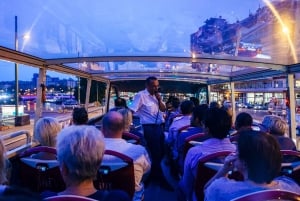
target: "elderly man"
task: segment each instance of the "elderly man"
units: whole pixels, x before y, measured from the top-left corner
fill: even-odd
[[[102,131],[105,137],[104,141],[106,145],[106,149],[116,151],[124,154],[133,159],[134,163],[135,187],[135,192],[133,200],[142,200],[144,193],[144,188],[142,180],[144,174],[150,170],[151,164],[150,159],[146,150],[143,146],[130,143],[123,139],[122,140],[122,135],[124,131],[125,123],[122,114],[118,112],[114,111],[110,111],[103,117],[102,124]],[[103,161],[107,162],[115,161],[115,158],[112,156],[106,156],[105,154]]]

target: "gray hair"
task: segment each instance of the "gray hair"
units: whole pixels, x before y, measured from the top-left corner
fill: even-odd
[[[272,115],[268,115],[264,116],[264,118],[261,123],[265,128],[265,130],[266,128],[269,133],[270,131],[270,130],[273,124],[272,122],[277,119],[282,119],[278,116]]]
[[[68,170],[68,179],[75,183],[80,183],[85,180],[91,179],[95,179],[103,157],[105,148],[103,133],[93,126],[81,125],[78,126],[74,126],[68,127],[61,131],[57,138],[57,155],[60,165],[65,165]]]
[[[125,126],[124,124],[124,129],[125,131],[129,131],[130,129],[131,124],[132,126],[132,120],[133,122],[132,117],[133,119],[131,110],[124,108],[123,109],[119,109],[118,112],[122,114],[124,122]]]
[[[56,138],[57,134],[61,131],[61,126],[58,121],[54,118],[50,117],[45,117],[40,119],[36,122],[36,124],[34,130],[34,139],[40,143],[40,145],[45,146],[55,147],[56,145]]]
[[[270,133],[275,135],[279,135],[283,136],[285,133],[287,129],[287,124],[284,120],[280,119],[275,119],[272,121],[272,125],[270,129]]]

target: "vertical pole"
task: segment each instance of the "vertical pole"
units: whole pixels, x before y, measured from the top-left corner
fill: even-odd
[[[80,82],[80,78],[78,75],[78,103],[80,107],[81,102],[80,101],[80,89],[81,91]]]
[[[232,112],[232,120],[234,121],[236,117],[236,111],[235,96],[235,91],[234,82],[230,82],[231,96]]]
[[[19,103],[19,94],[18,96],[19,91],[18,74],[18,63],[15,63],[15,117],[17,117],[19,113],[18,111]],[[18,29],[17,20],[17,16],[15,16],[15,50],[18,51]]]
[[[212,100],[211,93],[211,85],[207,85],[207,104],[210,104]]]
[[[97,80],[97,93],[96,91],[97,95],[97,99],[96,97],[97,103],[99,102],[98,97],[99,99],[98,95],[99,96],[98,86],[99,82]]]
[[[90,100],[90,93],[92,81],[89,77],[87,80],[86,93],[85,107],[88,112],[89,98]]]
[[[296,116],[295,107],[296,109],[294,86],[294,75],[292,74],[288,74],[288,82],[289,100],[289,108],[286,109],[290,111],[288,112],[287,110],[287,115],[289,115],[289,137],[295,141],[296,141],[296,126],[297,128],[296,120]],[[299,149],[298,142],[296,143],[298,149]]]
[[[35,122],[42,117],[43,106],[42,101],[42,89],[41,85],[43,84],[46,85],[46,68],[42,67],[44,68],[39,68],[39,76],[37,82],[36,89],[37,87],[36,103],[35,118]]]

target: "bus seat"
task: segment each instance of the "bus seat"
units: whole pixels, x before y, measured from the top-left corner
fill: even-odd
[[[94,182],[95,188],[98,189],[103,190],[107,190],[116,189],[123,190],[128,193],[128,194],[132,199],[135,192],[135,185],[134,168],[133,159],[121,153],[115,151],[109,150],[105,150],[105,154],[104,155],[115,156],[118,162],[114,162],[106,161],[104,156],[104,158],[99,169],[98,173],[97,178]]]
[[[128,142],[132,143],[133,144],[140,144],[140,137],[131,133],[127,132],[123,132],[122,137],[124,139]]]
[[[252,201],[269,200],[287,200],[296,201],[300,201],[300,194],[296,194],[298,193],[282,190],[277,189],[275,190],[267,190],[259,191],[247,194],[231,200],[232,201]]]
[[[281,168],[281,175],[284,175],[290,177],[298,183],[299,186],[300,184],[300,153],[299,151],[287,150],[281,150],[281,153],[283,157],[283,162]]]
[[[31,155],[43,152],[54,154],[56,154],[56,149],[51,147],[41,146],[37,146],[39,147],[30,148],[23,152],[19,154],[19,175],[20,183],[22,187],[26,187],[35,192],[41,192],[47,190],[49,190],[57,192],[61,191],[65,189],[65,184],[60,173],[59,164],[57,160],[47,160],[35,159],[30,157]]]
[[[218,167],[222,166],[223,162],[223,159],[231,153],[233,153],[230,151],[219,151],[221,152],[216,152],[208,155],[200,159],[198,163],[196,179],[195,180],[194,190],[197,200],[204,200],[204,187],[207,182],[216,174]],[[210,163],[208,164],[206,166],[206,163]]]
[[[94,199],[82,196],[74,195],[56,195],[58,196],[54,196],[48,197],[42,200],[49,201],[97,201]]]

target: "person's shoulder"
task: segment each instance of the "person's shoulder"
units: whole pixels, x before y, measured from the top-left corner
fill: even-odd
[[[291,178],[287,176],[281,176],[277,177],[273,180],[279,183],[280,184],[281,184],[296,185],[300,188],[295,181]]]
[[[98,190],[98,191],[88,197],[91,198],[96,199],[102,201],[129,201],[131,200],[129,196],[125,191],[117,190],[104,191]]]
[[[43,199],[48,197],[57,196],[58,194],[59,193],[55,192],[47,190],[48,191],[43,191],[41,194],[41,198],[43,198]]]
[[[139,144],[136,144],[128,143],[129,148],[128,151],[129,152],[132,154],[137,155],[142,155],[146,153],[147,153],[147,151],[145,147]]]
[[[173,122],[175,122],[183,119],[185,117],[183,116],[176,116],[175,118],[174,116]]]
[[[274,181],[276,181],[278,185],[278,188],[282,189],[296,192],[300,192],[300,187],[296,182],[296,181],[289,177],[285,176],[281,176],[274,179]]]

